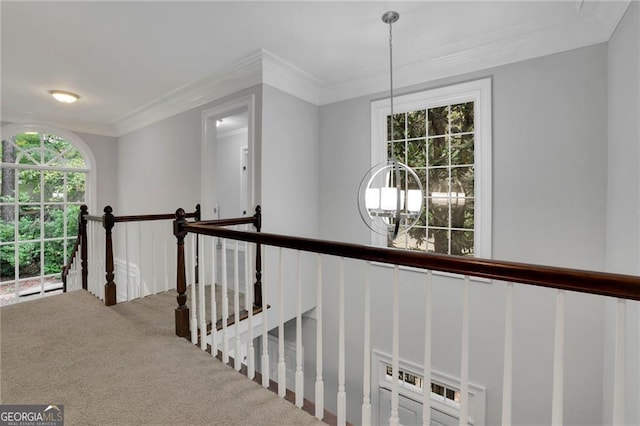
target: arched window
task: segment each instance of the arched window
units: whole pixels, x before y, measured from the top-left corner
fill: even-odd
[[[73,247],[78,231],[78,214],[81,204],[89,204],[93,187],[92,167],[96,163],[90,151],[84,142],[74,134],[48,126],[32,125],[6,125],[2,129],[0,161],[2,169],[0,179],[0,305],[62,291],[61,271]]]

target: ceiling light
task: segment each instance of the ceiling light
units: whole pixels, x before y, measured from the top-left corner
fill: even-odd
[[[50,90],[49,93],[58,101],[62,103],[72,103],[78,100],[79,96],[77,94],[70,92],[58,90]]]
[[[421,182],[416,173],[409,167],[399,162],[391,151],[390,158],[374,167],[365,174],[360,185],[358,199],[358,205],[361,216],[366,225],[373,231],[386,236],[390,242],[400,235],[405,233],[417,223],[421,216],[423,208],[423,190]],[[389,26],[390,91],[390,106],[391,128],[393,128],[394,111],[393,106],[393,72],[392,49],[392,26],[399,18],[399,13],[391,11],[382,15],[382,21]]]
[[[218,127],[223,123],[223,119],[218,119],[216,122],[216,127]]]

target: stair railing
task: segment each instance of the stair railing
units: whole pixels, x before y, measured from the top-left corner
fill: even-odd
[[[172,266],[167,264],[169,249],[169,230],[175,217],[175,213],[161,214],[131,215],[115,216],[111,206],[104,207],[102,216],[90,215],[86,206],[82,205],[79,216],[78,225],[78,235],[67,265],[63,266],[62,277],[64,291],[82,288],[92,293],[108,306],[116,304],[118,300],[129,300],[172,289],[172,283],[168,278],[168,272]],[[195,211],[185,214],[185,219],[200,220],[200,206],[197,204]],[[118,288],[115,277],[119,277],[122,281]],[[164,269],[165,280],[159,278]],[[157,257],[165,257],[161,263]],[[165,250],[158,255],[160,249]],[[160,285],[163,280],[165,285]]]
[[[469,365],[470,333],[470,299],[471,277],[506,283],[502,403],[501,425],[512,424],[512,400],[514,328],[513,286],[530,285],[554,289],[556,302],[550,420],[552,424],[562,424],[566,402],[564,398],[565,292],[578,292],[614,298],[616,302],[616,350],[612,390],[616,403],[613,410],[612,424],[624,424],[625,376],[624,348],[626,336],[625,306],[628,302],[640,300],[640,277],[512,262],[417,252],[314,239],[230,229],[215,223],[185,223],[179,210],[173,231],[178,239],[178,268],[177,272],[178,306],[176,310],[176,335],[189,337],[189,309],[187,305],[187,286],[184,241],[188,234],[199,235],[198,246],[206,245],[205,236],[221,240],[240,241],[270,248],[263,266],[278,272],[265,275],[262,302],[262,385],[270,387],[268,339],[269,325],[266,307],[267,297],[277,316],[278,338],[277,391],[280,396],[289,398],[299,407],[310,407],[304,401],[301,338],[302,295],[305,291],[316,294],[316,337],[315,408],[311,409],[320,420],[324,417],[323,341],[326,336],[337,338],[338,360],[336,407],[338,425],[347,424],[345,302],[345,262],[356,271],[349,270],[349,276],[359,277],[351,285],[364,286],[364,294],[360,294],[357,303],[365,302],[364,315],[363,380],[362,393],[354,392],[362,401],[360,419],[351,411],[350,422],[371,424],[376,414],[373,388],[379,383],[372,383],[371,330],[371,312],[370,308],[372,269],[378,265],[391,265],[390,304],[392,308],[391,342],[392,352],[387,375],[391,393],[390,425],[399,424],[399,347],[400,325],[399,299],[402,274],[422,273],[424,277],[424,351],[422,405],[423,424],[430,424],[432,401],[432,331],[434,322],[432,289],[435,273],[454,274],[462,279],[460,363],[459,394],[459,425],[480,424],[478,418],[484,415],[484,400],[476,406],[471,398]],[[286,369],[284,349],[285,293],[295,302],[296,337],[295,394],[286,389]],[[333,285],[337,292],[337,330],[323,330],[323,286]],[[306,253],[316,258],[315,273],[301,274],[301,256]],[[295,253],[292,269],[297,272],[286,274],[283,259],[285,250]],[[222,344],[222,357],[225,362],[229,359],[229,345]],[[285,292],[285,280],[296,277],[292,292],[290,282]],[[210,352],[215,356],[219,352],[214,338]],[[199,323],[197,319],[191,322],[191,336]],[[323,279],[323,273],[332,274],[333,280]],[[273,297],[272,286],[278,289]],[[256,367],[247,365],[248,372]]]

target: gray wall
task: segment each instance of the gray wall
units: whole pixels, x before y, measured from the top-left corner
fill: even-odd
[[[490,76],[493,80],[493,258],[592,269],[604,269],[606,173],[607,70],[606,45],[602,44],[400,90],[398,94]],[[320,237],[367,244],[370,235],[357,214],[356,193],[360,178],[370,166],[370,101],[384,97],[385,93],[322,106],[320,112]],[[513,422],[519,424],[550,424],[553,343],[554,291],[519,286],[515,293],[514,403]],[[596,297],[567,294],[566,332],[565,424],[600,424],[602,407],[603,301]],[[471,351],[470,380],[487,388],[487,424],[500,424],[504,313],[504,283],[473,283],[471,291]],[[434,282],[434,369],[459,377],[459,356],[461,280],[437,277]],[[362,265],[347,263],[347,367],[348,421],[360,422],[362,337]],[[401,291],[401,355],[409,361],[422,365],[424,275],[405,271]],[[325,344],[326,402],[335,409],[337,358],[337,265],[329,263],[325,267]],[[391,353],[390,269],[374,265],[372,291],[373,347]]]
[[[122,136],[118,140],[118,174],[117,178],[119,214],[141,214],[174,212],[179,206],[190,212],[200,200],[201,156],[202,111],[251,93],[255,93],[257,106],[261,101],[261,87],[257,86],[160,121]],[[258,146],[260,139],[260,114],[257,110],[256,122],[257,130],[256,139]]]
[[[97,176],[97,206],[91,208],[90,214],[101,214],[105,205],[110,205],[115,208],[117,207],[117,184],[116,186],[118,148],[117,139],[113,137],[75,132],[90,148],[96,160]]]
[[[638,166],[640,159],[640,3],[632,2],[608,43],[608,160],[606,265],[608,270],[621,273],[640,274],[640,170]],[[626,386],[626,424],[640,424],[640,342],[640,305],[636,302],[627,302],[627,338],[626,351],[627,363]],[[611,419],[612,405],[613,374],[612,361],[614,357],[615,329],[615,301],[609,300],[607,304],[606,347],[604,366],[604,401],[603,422]]]
[[[319,186],[319,174],[318,107],[312,104],[270,86],[264,84],[262,110],[262,145],[261,178],[263,218],[263,231],[268,232],[300,236],[317,237],[319,230],[319,200],[316,190]],[[265,246],[265,255],[263,259],[263,276],[267,291],[269,303],[274,309],[269,311],[269,323],[273,328],[278,322],[278,310],[274,307],[278,299],[278,252]],[[288,302],[285,306],[285,321],[295,316],[295,286],[297,279],[295,252],[285,252],[285,265],[292,265],[284,270],[284,293]],[[315,289],[315,276],[309,273],[315,265],[313,256],[303,256],[301,260],[303,264],[304,289]],[[303,312],[314,307],[316,298],[315,290],[303,292]]]
[[[232,218],[242,216],[242,203],[240,198],[241,188],[241,149],[247,146],[247,130],[246,128],[229,135],[223,135],[216,140],[216,154],[214,157],[214,181],[223,183],[216,187],[216,194],[219,211],[221,218]],[[246,213],[250,215],[254,212],[250,210]]]

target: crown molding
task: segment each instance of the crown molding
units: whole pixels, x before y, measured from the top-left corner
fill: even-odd
[[[75,132],[85,133],[106,136],[114,137],[118,136],[116,129],[113,125],[109,124],[90,122],[92,121],[77,120],[51,115],[27,112],[22,112],[6,107],[2,107],[0,121],[5,122],[18,124],[25,123],[36,123],[48,125],[69,130]]]
[[[189,83],[166,94],[150,103],[139,108],[129,113],[112,123],[116,129],[117,136],[122,135],[183,112],[259,84],[267,84],[312,103],[317,104],[319,100],[320,85],[318,80],[309,74],[265,50],[261,49],[241,59],[225,69],[224,71],[195,82]]]
[[[559,15],[539,23],[522,26],[514,26],[497,31],[481,39],[477,38],[471,43],[450,44],[429,52],[426,57],[394,68],[394,86],[400,88],[435,80],[482,70],[570,50],[608,41],[630,2],[623,2],[612,7],[600,5],[596,8],[591,8],[591,2],[585,2],[581,7],[582,18],[569,24]],[[321,105],[386,91],[388,90],[388,70],[351,80],[334,82],[323,85],[319,103]]]
[[[313,104],[317,105],[320,100],[320,90],[321,84],[320,80],[290,63],[282,59],[263,49],[262,48],[263,80],[264,83],[297,97]]]
[[[194,82],[186,84],[135,110],[118,119],[113,123],[119,136],[149,125],[153,123],[170,117],[253,86],[262,82],[262,52],[259,51],[243,58],[228,67],[224,71]]]

